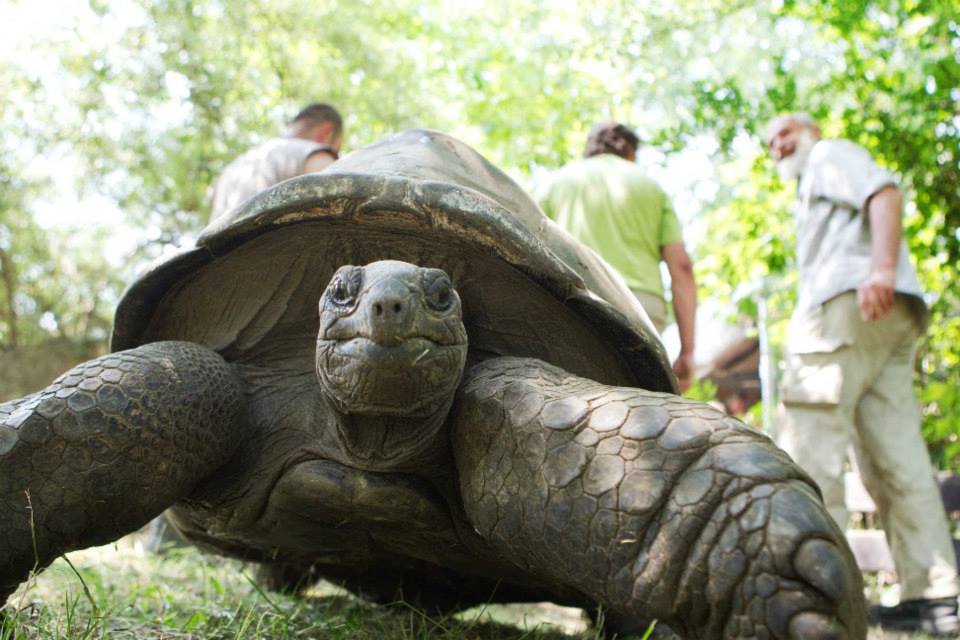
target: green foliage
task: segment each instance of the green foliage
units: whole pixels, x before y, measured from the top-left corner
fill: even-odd
[[[25,184],[9,166],[3,166],[7,161],[0,160],[0,198],[0,297],[0,343],[7,348],[17,347],[24,340],[29,341],[31,332],[37,331],[41,316],[36,313],[41,309],[31,294],[50,270],[51,257],[41,231],[25,214],[27,195],[33,185]],[[6,156],[0,149],[0,157]]]
[[[716,398],[717,390],[717,386],[709,380],[705,379],[696,379],[683,395],[687,398],[704,402],[709,402]]]
[[[954,373],[944,380],[931,380],[921,389],[920,398],[924,413],[923,434],[934,457],[934,460],[940,468],[955,470],[960,469],[960,377]]]
[[[32,210],[51,189],[51,179],[30,172],[28,166],[50,143],[46,130],[35,119],[51,116],[44,110],[45,94],[37,83],[24,76],[19,69],[0,60],[0,84],[12,89],[13,99],[0,102],[0,352],[53,339],[66,339],[81,345],[107,339],[110,307],[119,293],[120,283],[114,267],[106,262],[103,252],[106,230],[90,228],[78,233],[75,229],[44,230],[33,218]]]

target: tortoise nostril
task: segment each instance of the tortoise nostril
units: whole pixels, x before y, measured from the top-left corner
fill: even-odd
[[[371,309],[373,317],[386,321],[390,321],[400,319],[406,312],[406,306],[404,302],[393,297],[384,298],[372,302]]]

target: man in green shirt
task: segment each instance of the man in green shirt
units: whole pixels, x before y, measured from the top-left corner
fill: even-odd
[[[621,274],[644,308],[658,331],[662,332],[666,324],[667,312],[659,266],[661,260],[666,262],[671,279],[672,301],[680,335],[681,351],[673,366],[684,391],[692,381],[696,292],[691,261],[683,243],[679,222],[666,194],[635,163],[639,139],[628,127],[617,123],[601,123],[593,127],[589,135],[583,159],[569,163],[556,173],[537,198],[546,215],[576,238],[592,248]]]

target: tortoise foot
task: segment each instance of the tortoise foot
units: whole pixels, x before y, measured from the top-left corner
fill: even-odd
[[[758,538],[745,537],[746,543],[731,554],[720,553],[710,561],[723,571],[741,564],[746,565],[743,574],[729,592],[733,607],[725,625],[723,636],[733,638],[786,638],[790,640],[852,640],[865,637],[865,607],[860,576],[838,531],[830,520],[819,513],[819,500],[804,486],[787,483],[770,487],[773,491],[769,497],[744,509],[735,521],[741,527],[756,523]],[[757,514],[762,512],[768,515],[761,521]],[[724,543],[721,535],[718,549],[722,550]]]
[[[454,447],[468,518],[499,552],[540,576],[580,590],[611,610],[618,621],[641,623],[657,619],[686,638],[826,638],[863,639],[866,632],[862,580],[843,535],[825,510],[815,485],[770,439],[707,405],[668,394],[606,385],[578,377],[538,360],[502,357],[474,366],[465,377],[455,413]]]

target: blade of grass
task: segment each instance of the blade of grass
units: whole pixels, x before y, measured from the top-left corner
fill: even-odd
[[[245,579],[251,584],[258,595],[273,608],[276,613],[283,616],[285,613],[263,590],[259,584],[245,572],[241,573]]]
[[[86,582],[83,577],[73,564],[67,555],[65,554],[61,556],[61,557],[68,565],[80,582],[84,593],[93,610],[93,615],[98,618],[100,617],[100,610]]]

